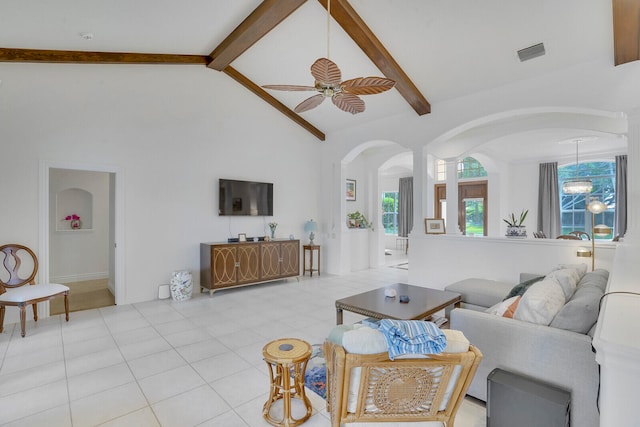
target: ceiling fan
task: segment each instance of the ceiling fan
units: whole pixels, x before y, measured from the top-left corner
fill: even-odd
[[[365,103],[358,95],[365,95],[382,93],[394,87],[395,81],[380,77],[359,77],[342,82],[341,72],[337,65],[327,58],[319,58],[311,65],[311,73],[315,80],[315,86],[285,85],[263,85],[267,89],[290,91],[316,91],[320,93],[303,101],[294,108],[294,112],[301,113],[313,109],[322,103],[325,98],[330,98],[337,107],[344,111],[355,114],[365,111]]]
[[[359,77],[342,82],[341,72],[337,65],[329,59],[330,39],[331,0],[327,0],[327,57],[318,59],[311,65],[311,73],[315,80],[314,86],[289,85],[264,85],[263,88],[267,89],[287,91],[315,91],[319,93],[303,101],[294,108],[295,113],[301,113],[312,109],[320,105],[326,98],[330,98],[335,105],[342,110],[353,114],[357,114],[365,111],[365,103],[358,95],[366,95],[382,93],[394,87],[395,81],[381,77]]]

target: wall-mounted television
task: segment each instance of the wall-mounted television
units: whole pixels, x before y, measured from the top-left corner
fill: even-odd
[[[219,179],[219,216],[273,216],[273,183],[258,182],[223,179]]]

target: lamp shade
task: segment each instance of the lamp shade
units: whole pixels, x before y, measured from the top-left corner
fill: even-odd
[[[605,236],[610,234],[612,229],[608,226],[604,224],[598,224],[600,225],[595,225],[593,228],[593,234],[596,236]]]
[[[589,193],[592,189],[592,181],[587,179],[575,179],[571,180],[568,180],[564,182],[562,187],[565,194],[576,194]]]
[[[587,206],[587,210],[595,214],[598,214],[603,212],[607,210],[607,205],[601,201],[600,201],[596,199],[592,199]]]
[[[311,232],[315,232],[318,230],[318,226],[316,222],[315,221],[311,219],[312,220],[307,221],[304,226],[304,231],[308,233]]]

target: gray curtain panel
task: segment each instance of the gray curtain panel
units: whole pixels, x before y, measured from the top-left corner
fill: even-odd
[[[626,233],[627,225],[627,155],[619,155],[615,157],[616,161],[615,201],[616,205],[614,228],[616,235],[622,237]]]
[[[413,177],[399,178],[398,219],[398,237],[407,237],[409,232],[413,229]]]
[[[555,238],[561,234],[560,199],[558,181],[558,169],[557,162],[552,162],[548,163],[543,163],[539,165],[539,187],[538,208],[537,231],[541,231],[549,238]]]

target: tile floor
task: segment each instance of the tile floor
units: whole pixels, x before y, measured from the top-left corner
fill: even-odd
[[[213,295],[195,293],[190,301],[158,300],[136,304],[103,308],[72,313],[68,324],[60,315],[27,323],[27,337],[21,339],[19,324],[7,325],[0,338],[0,425],[28,427],[147,426],[181,427],[196,426],[251,427],[270,426],[262,419],[261,411],[268,394],[268,378],[267,367],[261,357],[261,348],[271,340],[283,337],[296,337],[318,345],[335,324],[334,300],[391,283],[406,281],[407,270],[385,267],[339,276],[325,275],[295,279],[217,292]],[[456,419],[457,427],[480,427],[486,425],[484,406],[469,398],[461,408]],[[322,399],[309,391],[314,410],[304,427],[327,427],[331,424]],[[360,321],[360,316],[345,312],[345,323]]]

